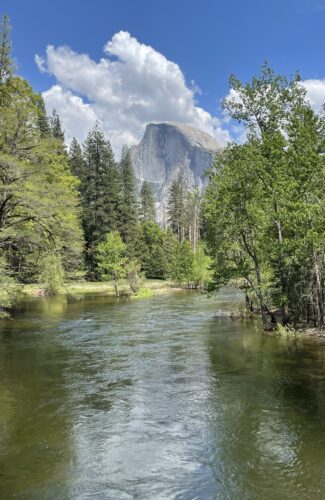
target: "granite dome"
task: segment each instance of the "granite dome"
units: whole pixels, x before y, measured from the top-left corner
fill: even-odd
[[[162,123],[148,123],[143,138],[139,144],[131,148],[131,154],[136,177],[141,184],[145,179],[150,183],[155,193],[157,201],[157,215],[159,223],[166,221],[169,190],[172,183],[180,174],[185,179],[189,187],[197,187],[201,192],[206,182],[204,175],[205,171],[210,167],[214,156],[221,148],[218,142],[210,135],[194,127],[176,122],[166,122]]]

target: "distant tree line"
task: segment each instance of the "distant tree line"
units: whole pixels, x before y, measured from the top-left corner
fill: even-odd
[[[207,270],[209,260],[202,242],[200,243],[201,220],[200,213],[200,198],[197,190],[191,191],[187,186],[183,176],[179,176],[172,184],[170,191],[168,210],[169,217],[166,231],[156,221],[155,197],[149,183],[145,181],[138,187],[133,169],[129,148],[123,146],[120,162],[115,160],[110,143],[105,137],[97,122],[82,146],[74,138],[69,148],[68,159],[71,171],[79,180],[79,190],[82,210],[81,217],[85,241],[85,260],[87,279],[97,280],[102,278],[102,266],[98,259],[98,249],[105,254],[103,242],[109,246],[115,241],[116,246],[121,244],[116,238],[116,232],[125,246],[124,250],[128,258],[127,262],[134,266],[136,262],[146,278],[165,279],[170,278],[180,284],[186,284],[190,287],[201,287],[208,278],[209,274]],[[106,240],[109,233],[114,233],[113,240]],[[127,265],[126,272],[120,271],[121,277],[127,275]]]

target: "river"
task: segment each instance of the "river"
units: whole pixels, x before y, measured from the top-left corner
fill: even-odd
[[[313,342],[262,335],[257,325],[249,321],[224,319],[212,320],[214,310],[232,308],[239,296],[226,289],[218,298],[208,299],[200,293],[180,292],[144,300],[121,299],[118,303],[109,297],[92,297],[68,304],[64,298],[30,300],[23,304],[14,319],[0,323],[0,498],[53,499],[255,499],[262,500],[325,499],[325,346]]]

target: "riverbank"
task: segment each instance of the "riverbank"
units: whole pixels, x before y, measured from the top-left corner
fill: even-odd
[[[113,296],[115,295],[115,291],[113,282],[101,282],[79,281],[71,282],[65,284],[61,291],[62,295],[94,295]],[[144,279],[140,288],[149,290],[155,295],[183,290],[183,288],[177,286],[170,281]],[[46,295],[45,292],[45,287],[40,284],[29,284],[23,286],[21,291],[23,296],[28,297],[38,297]],[[130,294],[130,289],[126,280],[122,280],[120,286],[120,294],[123,295]]]
[[[265,335],[277,337],[297,338],[301,338],[319,340],[325,340],[325,329],[320,329],[316,327],[311,327],[310,325],[300,326],[296,329],[290,326],[283,326],[280,321],[269,328],[264,328],[262,327],[260,315],[258,311],[252,312],[245,311],[241,309],[237,310],[232,309],[230,310],[219,310],[214,313],[213,318],[215,320],[222,320],[226,319],[231,320],[254,320],[260,323],[261,332]]]

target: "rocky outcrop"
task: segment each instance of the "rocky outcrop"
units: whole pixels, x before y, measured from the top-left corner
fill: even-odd
[[[142,141],[136,146],[131,147],[131,153],[134,170],[140,184],[145,180],[150,183],[155,193],[157,201],[157,217],[159,222],[165,222],[170,185],[181,174],[190,187],[197,187],[201,192],[205,184],[204,173],[210,166],[216,152],[220,150],[220,146],[214,138],[198,129],[182,124],[170,122],[156,124],[152,123],[147,125]]]

